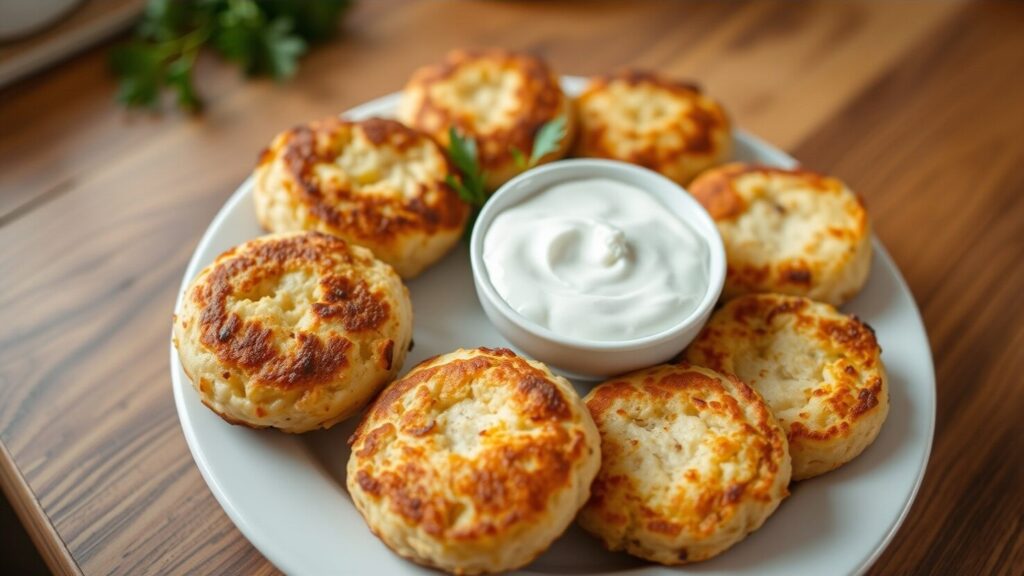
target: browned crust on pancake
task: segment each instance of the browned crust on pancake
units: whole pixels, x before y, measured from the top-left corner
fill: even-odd
[[[747,206],[736,190],[735,181],[745,175],[759,173],[801,177],[812,188],[824,190],[834,188],[838,181],[812,171],[800,168],[787,169],[769,166],[743,163],[732,163],[702,172],[687,189],[704,207],[715,220],[731,219],[743,213]]]
[[[706,171],[697,177],[687,189],[690,193],[707,211],[714,220],[722,220],[736,217],[743,213],[747,205],[734,188],[732,179],[736,176],[738,171],[743,169],[745,165],[737,164],[732,164],[727,166]]]
[[[771,502],[781,496],[774,488],[780,465],[786,458],[785,442],[769,411],[756,392],[733,376],[721,375],[731,384],[727,388],[723,381],[692,370],[685,362],[674,367],[659,366],[637,372],[600,385],[587,396],[586,403],[602,435],[602,453],[605,464],[592,486],[592,495],[586,509],[597,514],[605,526],[624,526],[638,521],[646,531],[674,536],[685,530],[694,537],[708,537],[728,523],[744,499]],[[686,414],[695,413],[745,423],[749,418],[740,402],[754,413],[754,421],[743,425],[757,448],[748,452],[758,473],[750,482],[722,485],[692,469],[678,471],[681,478],[698,488],[695,497],[679,490],[672,498],[670,506],[655,510],[647,503],[636,501],[639,491],[630,477],[622,474],[610,474],[606,466],[625,457],[625,453],[636,448],[607,435],[604,430],[605,420],[628,417],[621,407],[625,402],[640,405],[665,402],[676,396],[686,397]],[[736,453],[738,439],[721,437],[714,449],[725,459]],[[686,549],[680,551],[679,562],[688,562]],[[678,416],[670,412],[665,418],[672,422]],[[622,509],[622,505],[628,502],[631,510]]]
[[[639,132],[627,132],[627,137],[636,138],[637,143],[647,140],[643,145],[624,153],[613,139],[608,137],[609,126],[602,122],[587,121],[587,115],[580,114],[580,133],[577,143],[577,155],[616,159],[640,165],[667,174],[672,174],[672,167],[685,157],[714,157],[722,154],[723,146],[715,140],[715,133],[724,133],[726,138],[730,137],[730,123],[722,107],[705,96],[699,86],[693,83],[669,79],[652,72],[626,69],[613,74],[594,77],[578,99],[578,105],[583,108],[594,94],[605,90],[614,84],[624,84],[633,88],[643,87],[671,93],[674,98],[688,100],[694,104],[686,115],[689,125],[677,124],[670,129],[680,137],[672,145],[666,145],[662,138],[647,138]]]
[[[486,170],[501,170],[511,161],[511,148],[520,149],[527,157],[532,153],[535,134],[544,124],[567,111],[567,100],[562,91],[557,77],[543,60],[526,53],[498,49],[480,50],[461,50],[450,51],[441,63],[422,67],[415,72],[407,85],[406,90],[423,90],[423,96],[413,118],[406,119],[413,126],[431,134],[440,142],[448,144],[448,127],[455,127],[458,132],[474,137],[477,142],[480,166]],[[471,65],[477,60],[491,60],[499,63],[500,67],[512,70],[524,78],[524,83],[516,92],[517,101],[522,104],[510,126],[504,126],[499,129],[482,132],[472,117],[431,97],[430,86],[448,80],[463,66]]]
[[[390,317],[391,311],[387,299],[382,295],[369,289],[362,279],[337,275],[334,269],[338,264],[364,259],[352,254],[347,243],[339,238],[315,232],[265,239],[248,243],[220,255],[205,279],[191,290],[190,296],[200,310],[200,343],[215,354],[220,363],[245,375],[257,385],[287,389],[298,387],[309,388],[336,379],[347,371],[349,363],[347,355],[352,342],[336,332],[322,339],[312,332],[295,332],[290,335],[297,343],[286,353],[274,345],[274,327],[265,326],[258,320],[245,320],[227,310],[229,299],[244,297],[258,288],[260,283],[292,270],[312,268],[319,278],[325,301],[314,303],[314,310],[319,321],[334,323],[348,332],[376,329]]]
[[[552,494],[570,488],[574,466],[586,457],[587,443],[583,431],[568,429],[562,424],[573,418],[569,399],[545,374],[508,350],[480,348],[472,358],[426,360],[388,388],[374,401],[350,440],[354,456],[360,459],[354,478],[359,488],[374,500],[380,500],[408,524],[418,526],[432,537],[453,541],[474,541],[510,530],[519,525],[528,525],[547,511]],[[470,459],[451,451],[443,471],[426,466],[426,450],[443,442],[444,431],[438,431],[436,417],[453,404],[469,397],[469,383],[484,377],[491,386],[511,388],[512,396],[507,406],[530,424],[531,435],[506,435],[493,444],[488,444],[488,434],[501,432],[489,429],[482,432],[482,448]],[[477,514],[475,522],[457,527],[454,523],[468,501],[472,502]],[[397,441],[401,462],[382,459],[382,447]],[[420,386],[428,382],[439,386],[435,394]]]
[[[810,393],[817,397],[825,396],[829,408],[839,421],[823,429],[814,429],[799,421],[782,423],[791,442],[801,438],[824,442],[847,436],[851,427],[882,402],[884,394],[880,363],[881,349],[873,329],[854,315],[840,315],[836,317],[823,317],[810,309],[822,305],[805,298],[772,294],[744,296],[731,301],[721,309],[688,349],[685,357],[717,371],[729,372],[732,368],[726,358],[730,352],[722,348],[726,339],[750,338],[744,346],[756,346],[755,341],[769,338],[782,322],[792,322],[795,328],[813,336],[827,352],[841,350],[841,369],[832,382],[822,382]],[[863,370],[877,370],[880,374],[863,383],[859,380]]]
[[[592,78],[589,88],[597,89],[602,88],[613,82],[622,82],[632,86],[650,85],[681,94],[699,94],[703,91],[697,83],[668,78],[647,70],[629,69],[623,69],[611,74],[599,76]]]
[[[738,183],[750,176],[778,176],[798,179],[801,190],[830,195],[852,194],[854,202],[850,204],[851,221],[822,228],[820,233],[835,240],[855,245],[869,237],[869,222],[862,197],[846,188],[839,180],[802,168],[787,169],[755,164],[734,163],[704,171],[688,186],[688,190],[718,223],[732,222],[743,216],[750,208],[738,188]],[[815,295],[815,290],[828,288],[830,280],[835,273],[836,260],[824,258],[805,249],[802,255],[780,256],[757,264],[731,254],[727,267],[726,297],[752,292],[763,293],[781,292],[799,295]],[[775,210],[782,215],[786,215],[786,208],[773,200],[772,186],[777,184],[765,183],[764,194],[759,201],[772,202]],[[841,300],[853,296],[860,285],[839,292]],[[732,250],[730,240],[723,232],[727,253]],[[838,304],[834,297],[818,296]]]
[[[403,234],[418,232],[428,234],[461,228],[468,216],[468,207],[446,183],[444,178],[453,172],[442,149],[427,135],[392,119],[376,118],[354,121],[332,117],[293,128],[278,136],[269,149],[261,154],[260,167],[280,158],[290,177],[285,182],[288,192],[306,204],[310,213],[337,233],[358,241],[386,243]],[[445,170],[426,182],[420,183],[418,193],[411,197],[401,198],[361,194],[337,181],[322,181],[312,169],[318,164],[333,162],[354,131],[361,131],[375,146],[392,148],[399,153],[427,142],[444,162]]]

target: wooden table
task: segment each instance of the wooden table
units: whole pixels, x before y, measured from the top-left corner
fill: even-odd
[[[499,45],[538,51],[563,73],[590,74],[632,64],[696,79],[725,102],[739,124],[792,152],[809,166],[839,176],[867,198],[877,232],[901,267],[921,307],[933,346],[939,389],[937,432],[929,472],[906,523],[873,570],[878,573],[1020,573],[1024,568],[1024,443],[1024,304],[1024,5],[891,2],[837,3],[623,3],[591,5],[548,2],[401,3],[364,1],[347,17],[343,38],[310,54],[293,83],[243,82],[233,69],[211,58],[200,64],[199,83],[210,104],[203,118],[125,113],[116,107],[102,47],[0,93],[0,480],[51,568],[57,573],[269,573],[275,570],[237,531],[208,492],[185,445],[172,401],[167,355],[172,305],[187,260],[212,216],[254,165],[257,153],[275,132],[303,120],[325,116],[399,88],[415,66],[436,59],[450,47]]]

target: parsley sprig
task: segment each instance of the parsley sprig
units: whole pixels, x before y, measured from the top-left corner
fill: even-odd
[[[487,200],[488,194],[485,188],[485,173],[479,164],[476,142],[474,138],[462,135],[453,127],[449,127],[449,136],[448,156],[458,171],[459,177],[449,174],[445,177],[447,184],[455,190],[463,201],[477,208],[482,207]]]
[[[248,76],[267,75],[280,80],[294,75],[299,57],[307,51],[309,44],[328,39],[336,29],[338,20],[352,0],[149,0],[133,40],[115,49],[111,58],[112,67],[119,80],[118,100],[130,107],[156,107],[163,91],[170,90],[176,94],[178,106],[189,111],[199,111],[203,103],[193,84],[193,72],[196,60],[202,49],[209,46],[229,60],[237,63]]]
[[[510,149],[517,166],[523,170],[536,166],[544,156],[557,150],[566,136],[567,130],[567,120],[564,115],[557,117],[541,126],[536,134],[529,160],[516,146]]]
[[[459,177],[449,174],[446,178],[446,183],[459,194],[460,198],[472,207],[471,216],[466,228],[466,238],[470,236],[479,209],[486,203],[490,194],[485,185],[486,173],[479,163],[477,144],[474,138],[460,134],[454,127],[449,127],[449,135],[448,156],[458,171]],[[517,166],[523,170],[535,166],[543,157],[559,148],[567,133],[565,116],[559,116],[541,126],[535,135],[530,157],[526,158],[525,153],[513,146],[510,151]]]

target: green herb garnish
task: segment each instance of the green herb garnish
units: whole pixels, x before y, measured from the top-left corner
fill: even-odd
[[[470,236],[478,213],[489,197],[489,193],[485,186],[486,172],[480,167],[476,141],[471,137],[461,135],[454,127],[449,127],[449,145],[447,151],[448,156],[459,172],[459,177],[449,174],[446,178],[446,183],[458,193],[461,199],[471,206],[471,214],[466,229],[466,239]],[[566,116],[560,116],[541,126],[535,136],[532,151],[529,160],[516,146],[509,149],[517,166],[522,170],[536,166],[542,157],[558,149],[566,135]]]
[[[198,111],[203,103],[193,84],[193,70],[198,55],[203,48],[212,47],[226,59],[236,62],[248,76],[268,75],[281,81],[295,73],[299,57],[305,53],[309,44],[330,38],[336,28],[338,19],[352,0],[149,0],[133,40],[115,49],[111,58],[111,65],[119,80],[118,100],[130,107],[156,107],[164,90],[168,89],[176,93],[178,106],[189,111]]]
[[[477,148],[475,139],[463,136],[456,131],[454,127],[449,127],[449,137],[448,156],[459,172],[458,178],[449,173],[446,177],[446,183],[455,190],[463,201],[470,205],[471,210],[463,237],[468,241],[471,236],[474,224],[480,208],[484,205],[488,197],[484,182],[485,178],[485,173],[479,164]]]
[[[523,170],[536,166],[544,156],[557,150],[566,136],[567,119],[564,115],[555,118],[542,125],[535,135],[530,158],[526,158],[522,151],[514,147],[510,149],[516,166]]]
[[[559,148],[566,135],[566,117],[562,115],[546,123],[540,128],[535,136],[534,142],[529,164],[531,166],[535,166],[543,156],[555,151]]]
[[[453,127],[449,127],[449,137],[448,156],[459,172],[459,179],[450,174],[446,178],[447,184],[457,191],[461,199],[475,208],[482,207],[488,196],[484,183],[485,179],[485,173],[479,165],[477,146],[474,138],[463,136]]]

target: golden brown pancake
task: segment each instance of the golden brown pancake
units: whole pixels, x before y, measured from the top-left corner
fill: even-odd
[[[407,290],[391,267],[374,258],[371,252],[336,237],[315,233],[291,233],[260,237],[226,251],[197,275],[186,291],[174,323],[174,341],[183,367],[205,405],[229,422],[257,428],[272,427],[295,433],[329,427],[357,411],[401,369],[412,334],[412,310]]]
[[[579,523],[612,550],[623,550],[639,557],[669,565],[707,560],[732,546],[761,526],[786,496],[790,475],[790,460],[784,434],[759,395],[739,380],[707,369],[688,365],[660,365],[613,379],[594,388],[584,399],[601,434],[602,467],[592,487],[592,497],[579,515]]]
[[[793,477],[797,480],[809,478],[834,469],[853,459],[874,441],[889,412],[888,385],[879,345],[871,328],[855,317],[842,314],[830,305],[792,296],[764,294],[744,296],[733,300],[715,313],[700,335],[686,351],[685,358],[690,362],[736,375],[760,393],[787,434],[793,463]]]
[[[558,78],[542,60],[527,54],[502,50],[456,50],[449,53],[442,63],[418,69],[406,85],[397,116],[404,122],[428,133],[445,146],[449,146],[449,127],[455,127],[458,132],[476,140],[480,166],[485,170],[487,187],[493,190],[523,170],[514,161],[512,150],[517,149],[527,157],[531,155],[536,134],[544,124],[562,116],[566,117],[567,133],[558,149],[544,156],[541,163],[563,158],[571,147],[575,123],[571,102],[561,90]]]
[[[291,129],[277,136],[263,155],[255,174],[254,195],[258,217],[263,227],[272,232],[314,230],[339,236],[355,244],[369,248],[380,259],[392,265],[403,278],[411,278],[442,257],[459,239],[468,217],[469,208],[444,181],[452,172],[443,150],[428,136],[393,120],[377,118],[355,121],[328,118]]]
[[[593,78],[577,100],[579,131],[575,152],[577,156],[614,159],[640,165],[659,172],[684,186],[700,172],[728,160],[732,150],[731,124],[721,105],[703,93],[696,85],[672,80],[650,73],[635,71],[625,71],[617,74]]]
[[[731,164],[705,172],[690,185],[689,191],[709,212],[721,233],[727,256],[727,273],[723,294],[725,299],[748,293],[781,293],[802,296],[836,305],[844,303],[858,293],[867,280],[872,257],[871,232],[868,217],[861,199],[838,180],[803,169],[787,169],[745,164]]]
[[[368,410],[351,440],[352,451],[347,470],[348,491],[372,531],[397,553],[416,562],[458,574],[475,574],[508,571],[529,563],[566,529],[589,494],[589,487],[600,464],[599,438],[588,412],[571,385],[539,363],[521,358],[509,350],[481,348],[457,351],[430,359],[387,388]]]

